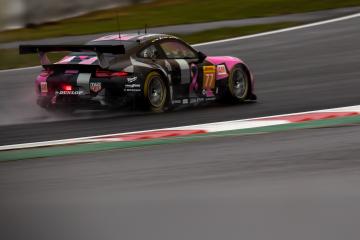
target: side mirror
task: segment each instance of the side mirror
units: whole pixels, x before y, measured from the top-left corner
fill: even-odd
[[[200,51],[199,50],[198,55],[199,62],[204,62],[204,61],[207,57],[207,55],[206,55]]]

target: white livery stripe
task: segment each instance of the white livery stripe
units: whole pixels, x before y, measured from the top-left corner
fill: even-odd
[[[90,82],[91,74],[89,73],[81,73],[78,75],[77,82],[77,86],[82,87],[85,93],[85,94],[89,94],[90,92],[89,86]]]
[[[176,59],[175,61],[178,63],[181,71],[181,84],[189,84],[190,82],[191,75],[190,72],[190,67],[187,61],[183,59]]]

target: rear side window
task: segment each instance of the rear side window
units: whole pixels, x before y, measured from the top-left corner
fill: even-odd
[[[196,58],[196,55],[189,47],[182,43],[177,41],[168,41],[160,43],[160,45],[165,54],[167,58],[172,59],[182,59],[187,58],[192,59]]]
[[[150,46],[146,48],[139,53],[139,57],[144,58],[158,58],[158,53],[157,49],[154,45],[150,45]]]

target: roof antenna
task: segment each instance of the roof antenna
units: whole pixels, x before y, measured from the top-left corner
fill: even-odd
[[[145,24],[145,30],[144,31],[146,35],[147,33],[147,24]]]
[[[121,35],[120,26],[119,14],[116,15],[117,25],[118,31],[119,39],[121,39]]]

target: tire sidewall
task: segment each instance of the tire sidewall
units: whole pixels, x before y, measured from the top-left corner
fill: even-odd
[[[227,83],[227,93],[228,91],[227,97],[231,100],[237,102],[241,102],[245,101],[249,93],[250,85],[250,80],[248,75],[246,71],[242,65],[237,65],[233,67],[229,75],[229,77]],[[239,97],[234,94],[233,83],[234,79],[234,75],[236,71],[241,71],[241,72],[245,78],[245,89],[244,94],[240,97]]]
[[[162,75],[157,72],[153,71],[155,72],[150,72],[147,76],[144,83],[144,99],[147,107],[153,112],[163,112],[165,111],[168,104],[169,94],[167,85]],[[150,86],[152,81],[155,79],[153,78],[159,78],[161,81],[162,89],[164,96],[160,105],[159,106],[155,106],[151,104],[149,97]]]

